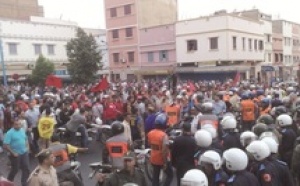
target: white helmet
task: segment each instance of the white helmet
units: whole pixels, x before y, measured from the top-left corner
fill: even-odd
[[[273,152],[274,154],[278,153],[278,144],[273,138],[269,137],[266,137],[261,140],[261,141],[265,142],[265,143],[269,148],[272,154]]]
[[[265,131],[267,132],[263,132],[259,137],[259,140],[261,140],[265,138],[271,138],[276,141],[276,143],[280,144],[279,143],[279,140],[277,136],[272,132],[270,131]]]
[[[195,134],[194,136],[197,144],[200,147],[209,147],[212,143],[212,137],[210,133],[205,130],[198,130]]]
[[[184,186],[208,186],[208,180],[206,176],[201,170],[196,169],[192,169],[188,171],[187,171],[184,176],[185,177],[181,178],[181,185]]]
[[[217,130],[210,124],[203,124],[205,125],[201,126],[201,130],[202,129],[210,133],[213,139],[215,139],[217,136]]]
[[[271,152],[269,148],[265,142],[261,141],[254,141],[248,145],[246,149],[247,151],[248,152],[253,155],[254,159],[258,161],[262,161],[263,160],[269,156],[270,156]]]
[[[122,186],[139,186],[137,184],[133,183],[127,183]]]
[[[237,122],[235,118],[230,116],[227,116],[223,118],[221,122],[222,127],[224,128],[222,129],[235,129],[237,126]]]
[[[222,161],[220,156],[217,152],[210,150],[208,151],[207,151],[200,156],[199,160],[199,164],[200,166],[202,162],[212,164],[215,170],[219,170],[220,169],[222,165]]]
[[[227,150],[223,153],[223,158],[225,162],[226,167],[228,170],[235,171],[240,171],[245,170],[248,164],[248,157],[246,153],[240,149],[236,148],[232,148]]]
[[[240,141],[243,147],[244,147],[248,146],[251,142],[257,140],[257,136],[252,132],[250,131],[247,131],[243,132],[240,136]]]
[[[291,116],[290,116],[286,114],[280,114],[282,115],[278,116],[276,120],[278,125],[281,127],[288,126],[292,125],[293,122]]]
[[[103,123],[103,122],[98,116],[95,121],[97,125],[102,125]]]
[[[289,87],[285,90],[288,92],[293,92],[295,90],[294,87]]]

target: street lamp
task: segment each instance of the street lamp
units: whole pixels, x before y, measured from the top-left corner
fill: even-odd
[[[6,88],[7,86],[7,81],[6,72],[6,68],[4,62],[3,48],[2,44],[2,40],[0,38],[0,61],[2,65],[3,77],[3,83]]]

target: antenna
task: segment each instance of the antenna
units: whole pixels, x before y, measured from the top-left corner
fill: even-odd
[[[63,14],[60,15],[60,20],[62,20]]]

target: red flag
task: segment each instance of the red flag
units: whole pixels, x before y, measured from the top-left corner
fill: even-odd
[[[61,79],[53,75],[48,75],[50,76],[47,76],[45,84],[47,86],[52,86],[57,88],[61,88],[62,87],[62,83]]]
[[[232,86],[237,86],[237,85],[240,81],[240,72],[237,72],[235,77],[232,83]]]
[[[97,92],[102,91],[108,88],[109,86],[109,84],[107,80],[107,77],[104,77],[104,79],[103,77],[101,81],[100,79],[100,82],[95,86],[91,88],[92,93],[93,92]]]

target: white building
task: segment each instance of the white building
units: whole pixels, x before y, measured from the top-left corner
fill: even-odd
[[[55,64],[55,74],[62,77],[68,77],[66,63],[68,63],[68,59],[66,49],[67,42],[76,36],[76,32],[78,27],[77,23],[68,21],[56,20],[39,17],[31,17],[31,21],[12,20],[0,19],[0,40],[2,41],[2,45],[4,58],[4,62],[6,70],[6,75],[8,76],[8,80],[12,80],[12,74],[18,74],[23,79],[25,79],[27,75],[31,74],[32,69],[34,69],[36,61],[40,54],[41,54]],[[102,42],[99,40],[105,40],[105,31],[101,30],[94,30],[88,33],[98,32],[97,38],[101,49]],[[104,60],[108,61],[104,56]],[[1,71],[3,70],[0,64]],[[2,76],[1,72],[0,76]]]
[[[106,36],[106,30],[102,29],[84,29],[86,33],[91,34],[93,35],[99,47],[100,52],[101,50],[102,60],[102,66],[103,64],[102,70],[99,70],[98,74],[103,75],[101,74],[105,74],[109,75],[109,67],[108,48]]]
[[[256,20],[220,11],[216,13],[212,16],[195,18],[195,19],[179,21],[176,25],[176,42],[178,70],[180,72],[197,72],[220,71],[235,71],[244,72],[245,77],[255,76],[256,74],[255,66],[264,60],[265,39],[263,22]]]

